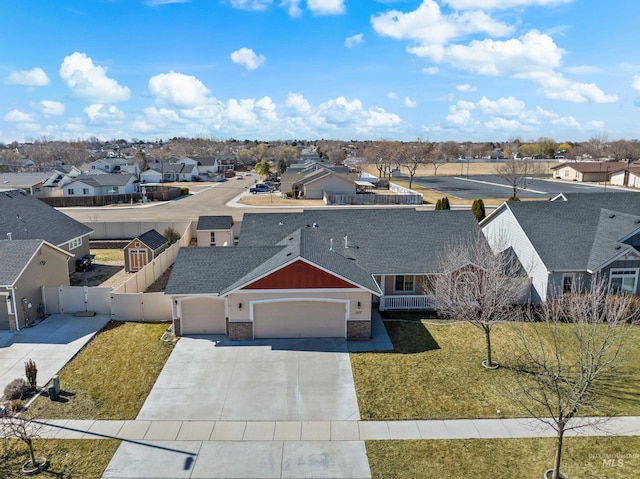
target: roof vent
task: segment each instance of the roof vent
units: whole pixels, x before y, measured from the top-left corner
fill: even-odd
[[[279,222],[279,226],[285,225],[284,224],[284,223],[281,219]]]
[[[7,238],[7,240],[12,240],[12,233],[10,232],[6,234]]]
[[[334,252],[332,251],[334,251],[333,242],[334,244],[334,240],[332,237],[330,240],[330,251]]]
[[[318,224],[314,222],[312,226],[314,228],[318,228]]]
[[[615,248],[617,250],[621,249],[623,247],[620,245],[616,245]]]
[[[345,232],[344,239],[344,245],[345,249],[348,249],[349,248],[348,241],[348,237],[346,233]]]
[[[614,214],[610,215],[610,218],[615,218],[615,216],[617,215]]]

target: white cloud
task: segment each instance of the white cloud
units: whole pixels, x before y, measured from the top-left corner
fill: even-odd
[[[503,23],[494,20],[488,15],[483,12],[475,11],[443,15],[439,5],[435,0],[425,0],[416,10],[406,13],[397,10],[393,10],[376,15],[371,18],[371,22],[375,31],[381,35],[397,39],[411,40],[417,44],[411,49],[421,53],[417,56],[429,56],[437,60],[442,47],[454,39],[473,34],[485,33],[494,36],[503,36],[512,32],[513,28]]]
[[[180,107],[194,107],[201,104],[207,103],[209,100],[208,96],[211,92],[202,82],[195,77],[172,71],[168,73],[156,75],[150,78],[148,84],[150,93],[155,97],[157,101]]]
[[[501,98],[494,101],[490,100],[483,96],[477,103],[477,107],[485,113],[490,115],[513,116],[521,116],[525,111],[526,106],[524,102],[513,97]]]
[[[43,114],[49,116],[57,116],[65,114],[65,105],[60,102],[48,100],[43,100],[38,103],[38,106]]]
[[[246,48],[242,48],[231,53],[230,57],[233,62],[240,65],[244,66],[248,70],[254,70],[261,66],[266,60],[266,58],[263,54],[257,55],[252,49]]]
[[[280,5],[286,7],[288,6],[288,12],[291,17],[297,18],[301,16],[302,14],[302,10],[299,5],[300,1],[301,0],[282,0]]]
[[[115,106],[106,106],[102,104],[91,104],[83,109],[91,123],[111,123],[118,122],[124,119],[125,117],[124,113]]]
[[[413,100],[411,100],[407,95],[404,99],[403,106],[410,108],[414,108],[417,106],[417,102]]]
[[[422,71],[423,73],[429,75],[435,75],[439,73],[439,68],[437,67],[426,67],[422,69]]]
[[[83,53],[76,52],[65,58],[60,69],[60,76],[75,96],[81,99],[93,102],[110,103],[128,100],[130,97],[130,91],[128,87],[120,86],[116,81],[106,76],[107,69],[103,67],[94,65],[92,59],[88,57]]]
[[[345,12],[344,0],[307,0],[307,7],[313,14],[318,15],[332,15],[341,14]]]
[[[348,37],[345,41],[345,46],[349,48],[351,48],[364,42],[364,35],[361,33]]]
[[[32,115],[28,114],[16,109],[10,111],[4,116],[4,120],[6,121],[20,123],[33,121]]]
[[[458,84],[460,85],[456,85],[456,90],[462,92],[473,92],[477,91],[477,87],[473,86],[469,84]]]
[[[18,70],[10,73],[5,80],[6,83],[27,86],[45,86],[50,84],[50,80],[44,71],[40,68],[37,67],[30,70]]]
[[[605,94],[598,86],[593,83],[581,83],[565,78],[561,73],[555,72],[534,72],[529,74],[515,75],[514,77],[531,79],[539,85],[539,92],[543,94],[547,98],[572,102],[583,102],[592,101],[596,103],[612,103],[618,100],[617,94]]]
[[[147,0],[146,3],[149,6],[155,6],[167,4],[182,3],[190,3],[191,0]]]
[[[394,100],[398,98],[398,96],[396,92],[390,91],[392,92],[388,92],[386,96],[390,99]]]
[[[543,6],[549,6],[562,4],[570,2],[574,0],[446,0],[445,2],[453,8],[460,10],[472,9],[481,10],[504,9],[508,9],[516,7]]]
[[[638,91],[640,91],[640,75],[634,75],[633,78],[632,84],[632,88]]]
[[[304,97],[302,94],[293,93],[289,92],[285,103],[286,107],[290,109],[295,113],[302,116],[308,116],[313,113],[313,109],[308,101]]]
[[[273,3],[273,0],[231,0],[230,5],[235,8],[246,10],[260,11],[265,10]]]

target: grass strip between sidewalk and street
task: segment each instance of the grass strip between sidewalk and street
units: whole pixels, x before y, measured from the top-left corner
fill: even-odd
[[[30,417],[52,419],[111,419],[128,420],[135,419],[171,352],[174,344],[161,340],[163,334],[167,329],[170,323],[125,323],[111,321],[60,371],[61,394],[54,402],[45,396],[38,397],[31,405],[28,413]]]
[[[121,441],[109,439],[89,440],[60,440],[50,439],[44,440],[34,439],[34,452],[37,457],[45,457],[50,462],[46,472],[42,473],[42,477],[53,477],[63,479],[100,479]],[[21,472],[21,465],[29,459],[28,450],[24,443],[15,439],[3,441],[0,447],[2,458],[0,462],[0,476],[4,479],[16,479],[25,477]]]
[[[541,479],[545,470],[552,468],[554,459],[554,438],[538,438],[516,439],[504,439],[366,441],[366,448],[373,479],[439,479],[445,477],[449,479],[512,479]],[[625,479],[636,476],[640,466],[640,437],[571,437],[565,439],[561,471],[572,478],[591,479],[601,478],[614,479]]]

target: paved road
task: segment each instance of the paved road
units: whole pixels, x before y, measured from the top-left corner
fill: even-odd
[[[447,176],[425,177],[418,177],[413,180],[415,184],[438,191],[444,194],[464,199],[470,199],[481,198],[485,199],[498,198],[508,198],[511,194],[511,187],[505,180],[493,175],[484,175],[480,176],[463,176],[455,177]],[[591,183],[581,183],[550,179],[536,179],[529,182],[526,189],[519,191],[518,196],[522,198],[536,198],[545,199],[555,196],[560,193],[599,193],[605,190],[604,185]],[[634,191],[625,188],[606,186],[606,192]]]

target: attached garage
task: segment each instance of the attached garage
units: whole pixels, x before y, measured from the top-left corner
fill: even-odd
[[[279,301],[253,304],[253,329],[255,338],[286,338],[319,337],[339,337],[344,338],[346,334],[346,302],[333,302],[311,300],[307,301]]]
[[[182,334],[226,334],[225,301],[221,299],[203,298],[195,298],[181,301],[181,328]]]
[[[6,330],[10,329],[8,309],[7,306],[7,295],[0,295],[0,330]]]

